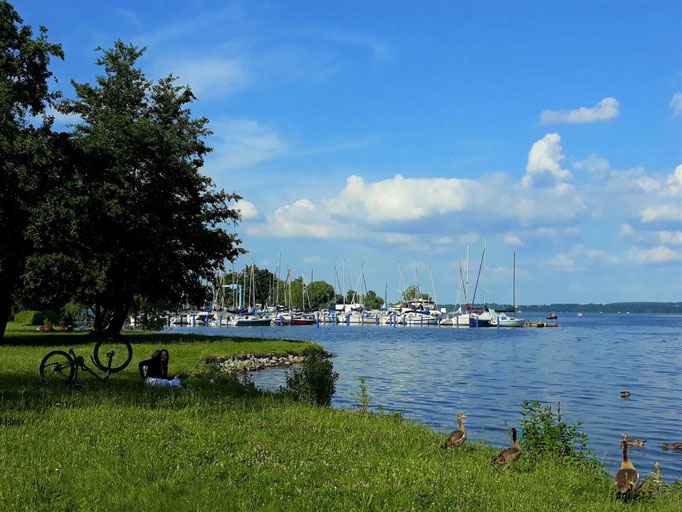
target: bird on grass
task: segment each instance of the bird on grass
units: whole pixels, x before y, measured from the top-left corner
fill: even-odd
[[[517,439],[517,433],[516,429],[512,427],[510,430],[512,436],[513,444],[512,446],[501,451],[496,457],[492,459],[491,464],[496,465],[507,466],[517,460],[521,456],[522,451]]]
[[[624,439],[628,445],[628,446],[641,447],[645,446],[646,440],[636,439],[629,439],[628,434],[629,433],[624,433],[622,434],[624,438]]]
[[[615,480],[616,498],[628,502],[632,500],[639,489],[640,485],[639,480],[639,474],[630,460],[628,456],[628,445],[626,440],[621,441],[622,453],[622,461],[621,468],[616,475]]]
[[[464,413],[460,412],[457,416],[458,426],[459,424],[459,429],[452,431],[447,438],[445,442],[442,446],[443,449],[454,448],[459,447],[463,445],[467,438],[467,434],[466,429],[461,419],[468,417]]]
[[[659,488],[661,483],[661,479],[659,462],[657,460],[654,464],[654,468],[652,473],[644,480],[640,488],[640,492],[644,494],[656,493]]]
[[[664,444],[660,447],[665,450],[669,450],[671,449],[678,450],[682,450],[682,442],[678,442],[669,444]]]

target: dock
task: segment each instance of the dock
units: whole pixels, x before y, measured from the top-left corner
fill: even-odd
[[[536,321],[538,322],[527,321],[524,325],[524,327],[532,327],[536,328],[551,327],[558,327],[558,323],[556,322],[547,322],[540,320]]]

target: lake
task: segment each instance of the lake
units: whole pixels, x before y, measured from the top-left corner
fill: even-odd
[[[619,470],[621,433],[628,432],[631,438],[648,440],[644,448],[630,448],[630,456],[642,476],[648,475],[655,460],[660,461],[663,479],[670,480],[682,476],[682,451],[662,451],[660,444],[682,441],[682,315],[626,314],[591,314],[559,313],[558,328],[484,329],[458,329],[450,327],[401,327],[358,325],[231,328],[185,327],[171,330],[212,334],[307,340],[318,342],[338,357],[331,359],[339,376],[333,406],[341,408],[358,407],[350,393],[359,391],[359,377],[365,377],[373,406],[401,412],[406,419],[421,422],[445,433],[456,428],[456,414],[462,410],[469,418],[466,423],[470,439],[501,446],[510,444],[506,429],[519,424],[522,400],[537,400],[554,405],[560,401],[563,418],[570,422],[581,421],[590,441],[589,446],[612,474]],[[283,370],[264,371],[254,379],[258,385],[271,388],[283,383]],[[528,313],[519,315],[533,322],[545,317],[547,313]],[[620,391],[632,392],[630,399],[620,399]]]

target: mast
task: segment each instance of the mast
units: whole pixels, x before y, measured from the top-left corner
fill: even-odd
[[[401,262],[399,259],[399,279],[400,297],[400,301],[403,301],[405,297],[404,296],[404,279]]]
[[[387,297],[387,291],[388,283],[386,280],[385,288],[384,305],[387,309],[388,306]]]
[[[343,304],[345,307],[346,301],[345,278],[345,267],[346,263],[344,258],[342,261],[342,281],[341,286],[342,288],[341,293],[343,297]]]
[[[469,283],[470,251],[470,244],[467,244],[467,251],[466,272],[465,294],[465,298],[468,305],[469,289]]]
[[[415,269],[416,289],[416,295],[415,299],[419,299],[421,295],[419,285],[419,280],[418,271],[417,262],[415,262]]]
[[[484,282],[483,299],[484,307],[487,306],[487,299],[486,295],[487,291],[487,237],[485,237],[484,242],[484,258],[485,256],[484,265]]]
[[[433,276],[431,267],[429,265],[429,271],[431,286],[433,293],[434,307],[437,307],[438,302],[437,299],[437,295],[435,285],[433,280]]]
[[[515,251],[513,254],[513,305],[514,317],[515,315],[516,310],[515,301]]]

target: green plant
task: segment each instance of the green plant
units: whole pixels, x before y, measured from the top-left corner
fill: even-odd
[[[55,324],[59,323],[60,317],[55,311],[51,310],[33,311],[35,310],[27,310],[18,312],[14,316],[14,321],[22,325],[38,325]]]
[[[87,306],[77,303],[74,301],[70,301],[61,308],[60,322],[64,325],[71,325],[79,321],[87,320]]]
[[[283,391],[290,394],[296,400],[304,402],[323,406],[327,406],[331,405],[331,399],[336,390],[335,383],[338,378],[338,373],[334,372],[333,368],[333,364],[329,361],[318,356],[313,356],[306,361],[300,369],[296,369],[286,375],[286,387]]]
[[[369,407],[371,400],[366,383],[366,378],[363,377],[359,378],[360,384],[360,391],[351,392],[351,396],[364,414],[367,414],[369,411]]]
[[[550,405],[543,405],[537,401],[524,401],[522,405],[522,415],[521,426],[523,430],[523,437],[520,442],[526,454],[526,459],[532,459],[553,457],[571,462],[596,464],[594,457],[587,447],[588,437],[581,429],[581,423],[570,424],[563,420],[559,402],[555,413]]]

